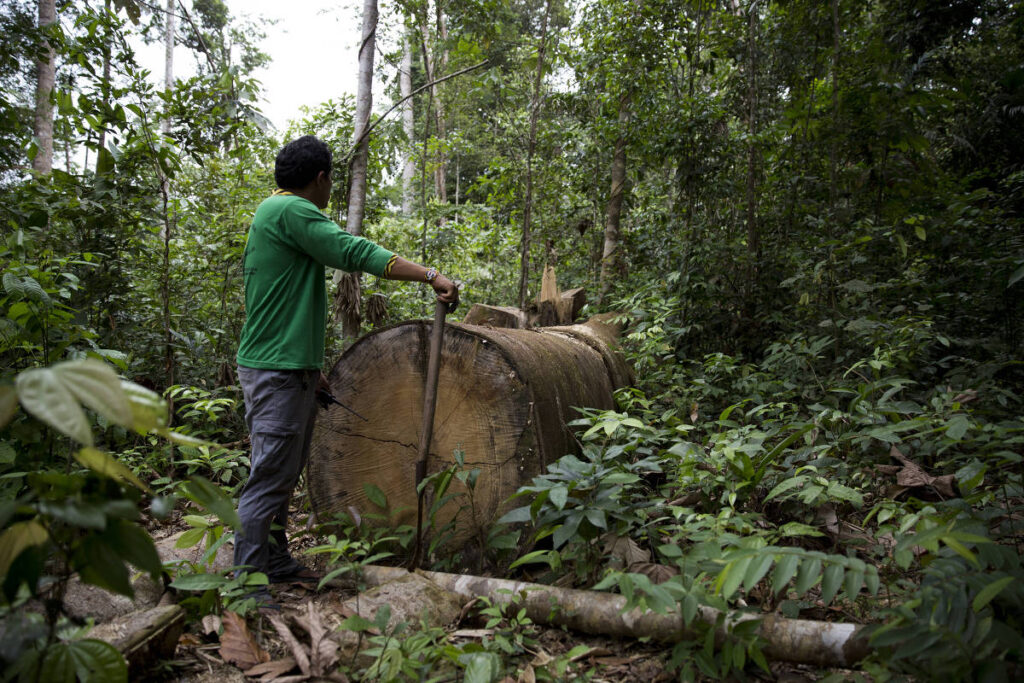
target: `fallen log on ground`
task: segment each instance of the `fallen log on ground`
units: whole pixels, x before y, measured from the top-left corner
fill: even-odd
[[[438,516],[439,526],[456,519],[455,544],[481,535],[504,510],[501,505],[520,487],[561,456],[579,450],[567,423],[576,417],[574,407],[613,409],[613,390],[631,381],[630,369],[614,347],[617,330],[598,320],[584,324],[537,330],[497,329],[455,323],[445,326],[433,434],[427,472],[434,473],[452,464],[456,448],[465,454],[465,468],[481,470],[471,500],[463,499]],[[308,477],[311,502],[319,520],[328,522],[336,513],[382,512],[369,502],[363,485],[374,484],[386,495],[394,524],[414,523],[416,506],[415,466],[431,323],[411,320],[367,335],[350,347],[328,375],[334,396],[356,414],[337,406],[320,415],[313,436]]]
[[[570,589],[510,580],[426,571],[419,573],[444,589],[466,598],[485,596],[496,603],[514,600],[524,608],[528,617],[537,623],[568,628],[583,633],[633,638],[649,638],[663,642],[675,642],[694,637],[694,633],[686,628],[679,613],[663,614],[635,609],[623,612],[627,598],[618,594]],[[772,614],[762,615],[732,611],[726,615],[725,624],[731,625],[750,620],[760,620],[758,634],[766,643],[764,653],[769,659],[829,667],[849,666],[866,657],[870,650],[861,625],[786,618]],[[365,581],[370,585],[380,585],[400,578],[408,573],[405,569],[371,565],[363,567]],[[717,624],[721,613],[709,607],[699,607],[699,618],[712,625]]]

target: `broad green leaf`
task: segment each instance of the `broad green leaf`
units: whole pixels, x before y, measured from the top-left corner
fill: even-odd
[[[77,679],[83,683],[122,683],[127,681],[127,666],[123,657],[117,649],[108,643],[99,640],[87,639],[72,641],[58,641],[46,649],[39,673],[39,680],[57,683],[66,681],[72,683]]]
[[[865,572],[860,570],[851,569],[846,572],[845,579],[845,591],[847,599],[853,601],[859,594],[865,580]]]
[[[363,486],[364,493],[369,501],[376,506],[382,509],[387,509],[387,498],[383,491],[377,486],[371,483],[365,483]]]
[[[228,582],[227,578],[219,574],[203,573],[193,574],[180,575],[168,585],[178,590],[195,591],[202,591],[214,589],[218,589],[223,586]]]
[[[796,555],[787,554],[781,556],[778,561],[772,577],[772,583],[774,591],[777,594],[785,588],[796,573],[801,559]]]
[[[1006,576],[990,583],[983,588],[975,597],[972,603],[973,610],[978,613],[1003,590],[1016,579],[1012,576]]]
[[[11,564],[23,550],[31,546],[44,544],[48,541],[49,536],[45,528],[36,520],[13,523],[0,537],[0,575],[6,575]]]
[[[941,537],[942,542],[980,570],[981,566],[975,554],[971,551],[952,535],[946,535]]]
[[[159,395],[146,388],[132,382],[121,380],[121,387],[128,401],[132,415],[132,426],[137,432],[145,434],[151,431],[165,426],[167,409],[166,404]]]
[[[768,494],[765,499],[765,502],[769,501],[778,496],[794,488],[802,486],[807,480],[807,478],[802,476],[797,476],[784,480],[775,486]]]
[[[545,550],[536,550],[538,551],[533,551],[519,558],[511,564],[509,568],[512,569],[525,564],[538,563],[546,563],[550,565],[550,557],[551,551]]]
[[[915,234],[919,240],[924,241],[926,240],[926,231],[923,226],[917,225],[919,226],[915,226]]]
[[[216,445],[207,440],[178,432],[174,430],[163,428],[159,428],[155,430],[159,435],[180,446],[188,446],[192,447],[209,446]]]
[[[187,497],[200,505],[205,509],[217,516],[219,520],[237,531],[242,526],[233,501],[221,488],[200,476],[194,476],[189,482],[182,485]]]
[[[608,484],[629,484],[639,481],[640,477],[637,475],[625,472],[615,472],[603,478],[603,483]]]
[[[599,509],[587,509],[585,513],[586,519],[595,527],[602,529],[607,529],[607,522],[605,512]]]
[[[19,400],[26,411],[41,421],[63,434],[86,446],[93,446],[93,436],[86,417],[78,401],[61,381],[59,375],[51,368],[36,368],[22,372],[17,376],[16,383]]]
[[[808,559],[801,562],[798,572],[795,587],[798,596],[802,597],[817,580],[820,574],[821,568],[821,560],[817,558]]]
[[[144,491],[149,492],[150,490],[133,472],[121,463],[117,462],[111,455],[94,448],[89,447],[78,450],[74,454],[75,459],[86,468],[119,481],[129,483]]]
[[[2,429],[13,417],[17,409],[17,391],[14,385],[9,384],[0,386],[0,429]]]
[[[865,574],[865,583],[869,591],[872,595],[876,595],[879,588],[879,577],[876,568],[872,565],[868,565]]]
[[[958,441],[962,439],[970,425],[969,419],[965,415],[959,414],[953,417],[947,424],[946,431],[946,436],[954,441]]]
[[[530,510],[530,506],[524,506],[510,511],[501,517],[498,521],[499,524],[506,524],[528,522],[531,520]]]
[[[682,613],[685,625],[688,627],[695,617],[699,606],[697,598],[691,593],[687,593],[683,600],[682,607]]]
[[[181,535],[175,543],[175,548],[182,549],[193,547],[201,541],[207,532],[207,528],[192,528],[182,533]]]
[[[580,524],[584,515],[580,512],[572,512],[567,518],[565,522],[554,531],[553,538],[553,548],[556,550],[568,541],[576,536]]]
[[[55,364],[52,368],[66,388],[84,405],[113,423],[129,428],[133,427],[133,418],[130,405],[121,386],[121,380],[113,370],[103,362],[92,359],[86,359]]]
[[[129,572],[124,560],[104,535],[95,534],[85,536],[78,551],[73,559],[73,565],[79,572],[81,578],[84,582],[130,597],[134,595]]]
[[[550,501],[554,504],[557,509],[562,510],[564,507],[568,497],[568,489],[564,486],[557,486],[552,488],[550,494]]]
[[[798,522],[788,522],[780,527],[778,531],[785,537],[820,537],[825,535],[815,527]]]
[[[162,569],[162,564],[151,536],[141,527],[135,523],[122,520],[111,520],[104,535],[109,545],[124,559],[139,569],[144,571],[155,577],[159,576]]]
[[[843,581],[844,575],[844,567],[839,564],[830,564],[825,570],[822,580],[822,601],[826,605],[831,603]]]
[[[739,587],[753,558],[751,556],[747,556],[727,564],[725,568],[720,575],[717,582],[717,590],[724,598],[728,599]]]
[[[744,577],[744,587],[749,592],[768,572],[775,558],[770,555],[765,555],[761,557],[757,557],[752,561],[747,570]]]
[[[52,501],[39,501],[38,506],[40,513],[71,525],[86,529],[104,530],[108,521],[103,509],[99,505],[85,503],[73,497],[60,502]]]
[[[375,628],[374,623],[364,617],[357,614],[353,614],[345,619],[339,624],[338,629],[359,632],[364,632]],[[173,582],[171,585],[174,586]]]
[[[462,680],[466,683],[491,683],[496,680],[501,673],[501,659],[497,654],[489,652],[475,652],[458,656],[460,663],[464,664],[465,668]]]

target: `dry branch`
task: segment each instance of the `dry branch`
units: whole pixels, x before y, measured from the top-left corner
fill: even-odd
[[[419,573],[442,588],[465,598],[487,597],[496,602],[519,601],[533,622],[568,628],[579,632],[627,638],[649,638],[663,642],[675,642],[695,636],[685,627],[679,614],[662,614],[636,609],[625,611],[626,599],[621,595],[592,591],[577,590],[502,579],[423,571]],[[765,655],[771,659],[829,667],[849,666],[864,658],[870,650],[862,626],[738,612],[729,612],[724,620],[729,626],[751,620],[760,620],[758,635],[766,642]],[[379,566],[366,566],[364,578],[371,585],[380,585],[400,578],[408,573],[405,569]],[[716,625],[721,613],[711,608],[701,606],[698,617],[709,624]]]

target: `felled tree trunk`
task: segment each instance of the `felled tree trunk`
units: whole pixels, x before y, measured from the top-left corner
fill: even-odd
[[[695,637],[693,631],[685,627],[679,614],[660,614],[635,608],[625,612],[626,598],[617,594],[560,588],[552,586],[494,578],[426,571],[419,573],[444,589],[466,598],[485,596],[496,602],[505,603],[516,599],[533,622],[568,628],[578,632],[619,637],[646,638],[662,642],[673,642]],[[730,626],[749,620],[762,619],[757,633],[765,643],[764,652],[770,659],[830,667],[851,665],[866,657],[870,650],[862,625],[784,618],[780,616],[733,612],[726,615],[725,623]],[[364,566],[363,575],[369,585],[381,585],[408,575],[405,569],[392,567]],[[701,607],[696,618],[716,626],[721,613],[709,607]],[[719,638],[724,639],[725,631],[719,631]]]
[[[613,390],[629,381],[631,372],[614,348],[614,330],[598,322],[542,330],[496,329],[456,323],[445,325],[428,475],[452,464],[456,449],[465,453],[465,468],[481,470],[471,499],[465,497],[444,509],[436,521],[441,525],[456,519],[455,542],[474,537],[503,513],[502,503],[523,484],[563,455],[576,451],[576,442],[566,424],[576,416],[574,407],[613,408]],[[393,523],[415,523],[416,511],[415,468],[431,323],[412,320],[365,336],[347,351],[328,375],[335,397],[365,419],[337,406],[320,415],[313,437],[308,478],[312,504],[320,521],[328,521],[338,512],[383,512],[369,501],[363,486],[373,484],[386,495]]]

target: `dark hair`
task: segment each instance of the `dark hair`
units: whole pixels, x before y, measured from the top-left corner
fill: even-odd
[[[330,174],[332,162],[332,153],[325,143],[312,135],[306,135],[290,142],[283,147],[276,157],[274,175],[277,186],[282,189],[302,189],[317,177],[320,171]]]

